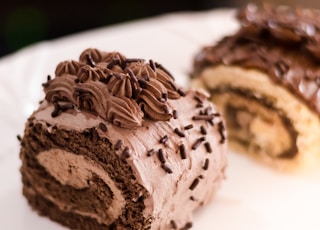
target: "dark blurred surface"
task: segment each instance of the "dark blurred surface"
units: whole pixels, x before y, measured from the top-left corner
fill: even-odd
[[[25,0],[26,1],[8,0],[0,9],[0,28],[2,36],[0,38],[0,56],[13,52],[23,47],[36,42],[56,38],[74,33],[131,20],[144,18],[170,12],[189,11],[198,11],[210,9],[218,7],[233,7],[236,0],[226,0],[222,1],[216,0],[198,0],[194,1],[178,0],[161,0],[163,1],[147,0],[131,1],[127,0],[113,1],[92,0],[82,1],[66,1],[59,0],[51,1],[35,0],[31,1]]]

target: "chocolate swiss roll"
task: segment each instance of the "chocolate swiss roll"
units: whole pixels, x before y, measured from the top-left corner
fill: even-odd
[[[130,59],[117,52],[102,52],[96,49],[86,49],[80,56],[78,61],[63,61],[57,65],[54,78],[48,77],[48,81],[43,84],[45,96],[39,107],[27,120],[21,146],[20,156],[22,163],[21,170],[23,186],[23,193],[31,206],[39,213],[72,229],[187,229],[192,227],[192,211],[209,203],[213,198],[223,179],[226,165],[226,133],[223,120],[213,104],[208,100],[208,95],[200,91],[183,89],[177,86],[172,75],[161,65],[151,60],[147,62],[142,59]]]
[[[285,171],[299,170],[309,168],[319,161],[320,147],[320,13],[315,10],[265,5],[261,7],[249,3],[245,8],[238,11],[237,16],[240,26],[239,30],[233,34],[223,38],[217,43],[202,48],[195,56],[192,77],[192,86],[205,88],[210,91],[211,98],[226,119],[230,146],[237,151],[251,156],[259,161]]]

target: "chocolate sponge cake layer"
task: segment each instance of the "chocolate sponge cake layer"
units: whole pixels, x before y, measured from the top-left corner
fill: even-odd
[[[146,195],[146,190],[140,185],[136,183],[136,179],[129,166],[125,164],[124,160],[113,152],[107,139],[94,139],[91,129],[80,132],[63,130],[52,127],[52,131],[49,133],[47,125],[35,124],[31,121],[25,138],[22,142],[24,148],[21,152],[21,156],[23,163],[21,171],[23,177],[24,187],[23,192],[32,206],[42,214],[50,216],[50,218],[63,223],[74,229],[104,229],[111,224],[118,227],[114,229],[144,229],[148,227],[150,221],[142,215],[144,207],[143,201]],[[60,172],[55,173],[56,178],[47,172],[46,168],[40,164],[42,155],[48,153],[55,159],[47,159],[49,165],[59,162],[66,165],[62,167],[56,166]],[[84,170],[87,166],[85,161],[100,170],[93,170],[82,178],[77,178],[78,170]],[[102,179],[103,175],[99,175],[99,171],[108,175],[109,185]],[[125,201],[125,206],[120,209],[116,206],[122,206]],[[116,196],[120,196],[117,201],[113,201]],[[59,179],[64,176],[68,178],[65,180]],[[66,154],[73,155],[66,158]],[[65,173],[69,175],[57,175]],[[121,190],[121,194],[115,194]],[[122,213],[122,209],[127,210]]]

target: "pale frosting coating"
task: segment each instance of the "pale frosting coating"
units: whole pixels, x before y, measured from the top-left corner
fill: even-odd
[[[174,80],[170,73],[164,69],[162,65],[155,63],[151,60],[147,63],[142,59],[129,59],[118,52],[102,52],[96,49],[87,49],[80,54],[79,61],[64,61],[58,64],[55,72],[56,77],[43,84],[46,96],[46,100],[57,105],[60,102],[67,102],[72,103],[72,106],[85,110],[124,128],[129,128],[141,126],[142,120],[146,117],[155,121],[167,121],[173,117],[174,109],[169,103],[167,99],[177,99],[185,93],[175,85]],[[108,104],[117,105],[116,107],[107,106]]]
[[[113,146],[120,140],[124,141],[121,147],[117,152],[120,157],[126,147],[130,153],[126,161],[131,167],[138,183],[148,191],[149,195],[145,200],[145,209],[143,213],[146,218],[153,217],[152,229],[169,229],[171,225],[169,221],[173,220],[180,229],[185,223],[192,220],[192,211],[210,202],[224,178],[224,170],[227,164],[224,123],[212,103],[208,102],[207,96],[202,93],[193,91],[187,91],[186,96],[178,98],[180,100],[166,99],[178,112],[177,119],[155,122],[149,119],[144,119],[141,126],[131,129],[124,129],[103,118],[85,110],[79,109],[68,110],[55,117],[50,116],[55,105],[45,100],[33,115],[33,122],[41,123],[48,126],[48,132],[51,132],[52,126],[60,129],[82,131],[95,127],[102,123],[107,127],[107,131],[96,128],[98,135],[102,138],[107,138]],[[61,162],[64,157],[68,157],[68,164],[84,171],[86,177],[100,168],[99,163],[90,161],[86,162],[78,159],[74,156],[60,152]],[[165,165],[170,168],[172,173],[164,170],[157,153],[159,149],[163,150]],[[51,173],[59,181],[65,182],[69,180],[68,176],[62,173]],[[57,172],[58,164],[44,164],[48,172]],[[185,148],[185,158],[182,158],[179,148],[183,144]],[[153,148],[157,152],[150,156],[146,153]],[[211,123],[198,118],[211,117]],[[100,171],[97,175],[105,177],[104,181],[108,181],[108,175],[101,175]],[[103,222],[103,217],[94,216],[99,222]],[[167,134],[168,139],[164,142],[159,141]],[[177,135],[176,128],[184,134]],[[210,152],[206,145],[207,141],[211,147]],[[114,217],[120,210],[115,209]],[[118,191],[115,187],[113,191]],[[42,155],[47,153],[39,153]]]

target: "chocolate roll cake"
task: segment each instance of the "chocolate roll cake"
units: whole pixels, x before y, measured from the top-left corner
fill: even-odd
[[[221,39],[218,43],[204,47],[200,51],[195,57],[191,83],[193,87],[202,87],[209,90],[213,101],[226,119],[230,146],[240,152],[250,155],[260,161],[285,171],[294,171],[309,168],[319,161],[320,147],[320,19],[319,11],[304,9],[295,9],[287,7],[276,7],[268,5],[261,7],[250,4],[243,9],[238,11],[237,17],[240,27],[238,31]]]
[[[185,90],[177,86],[171,74],[161,65],[151,60],[147,62],[141,59],[130,59],[117,52],[101,52],[96,49],[87,49],[80,56],[79,61],[65,61],[58,64],[53,80],[49,76],[47,82],[43,84],[45,96],[39,107],[28,119],[22,140],[20,156],[22,163],[21,170],[23,186],[23,193],[32,207],[39,213],[72,229],[189,229],[192,225],[192,211],[210,202],[223,180],[226,163],[226,133],[223,120],[212,103],[208,99],[208,95],[200,91]]]

